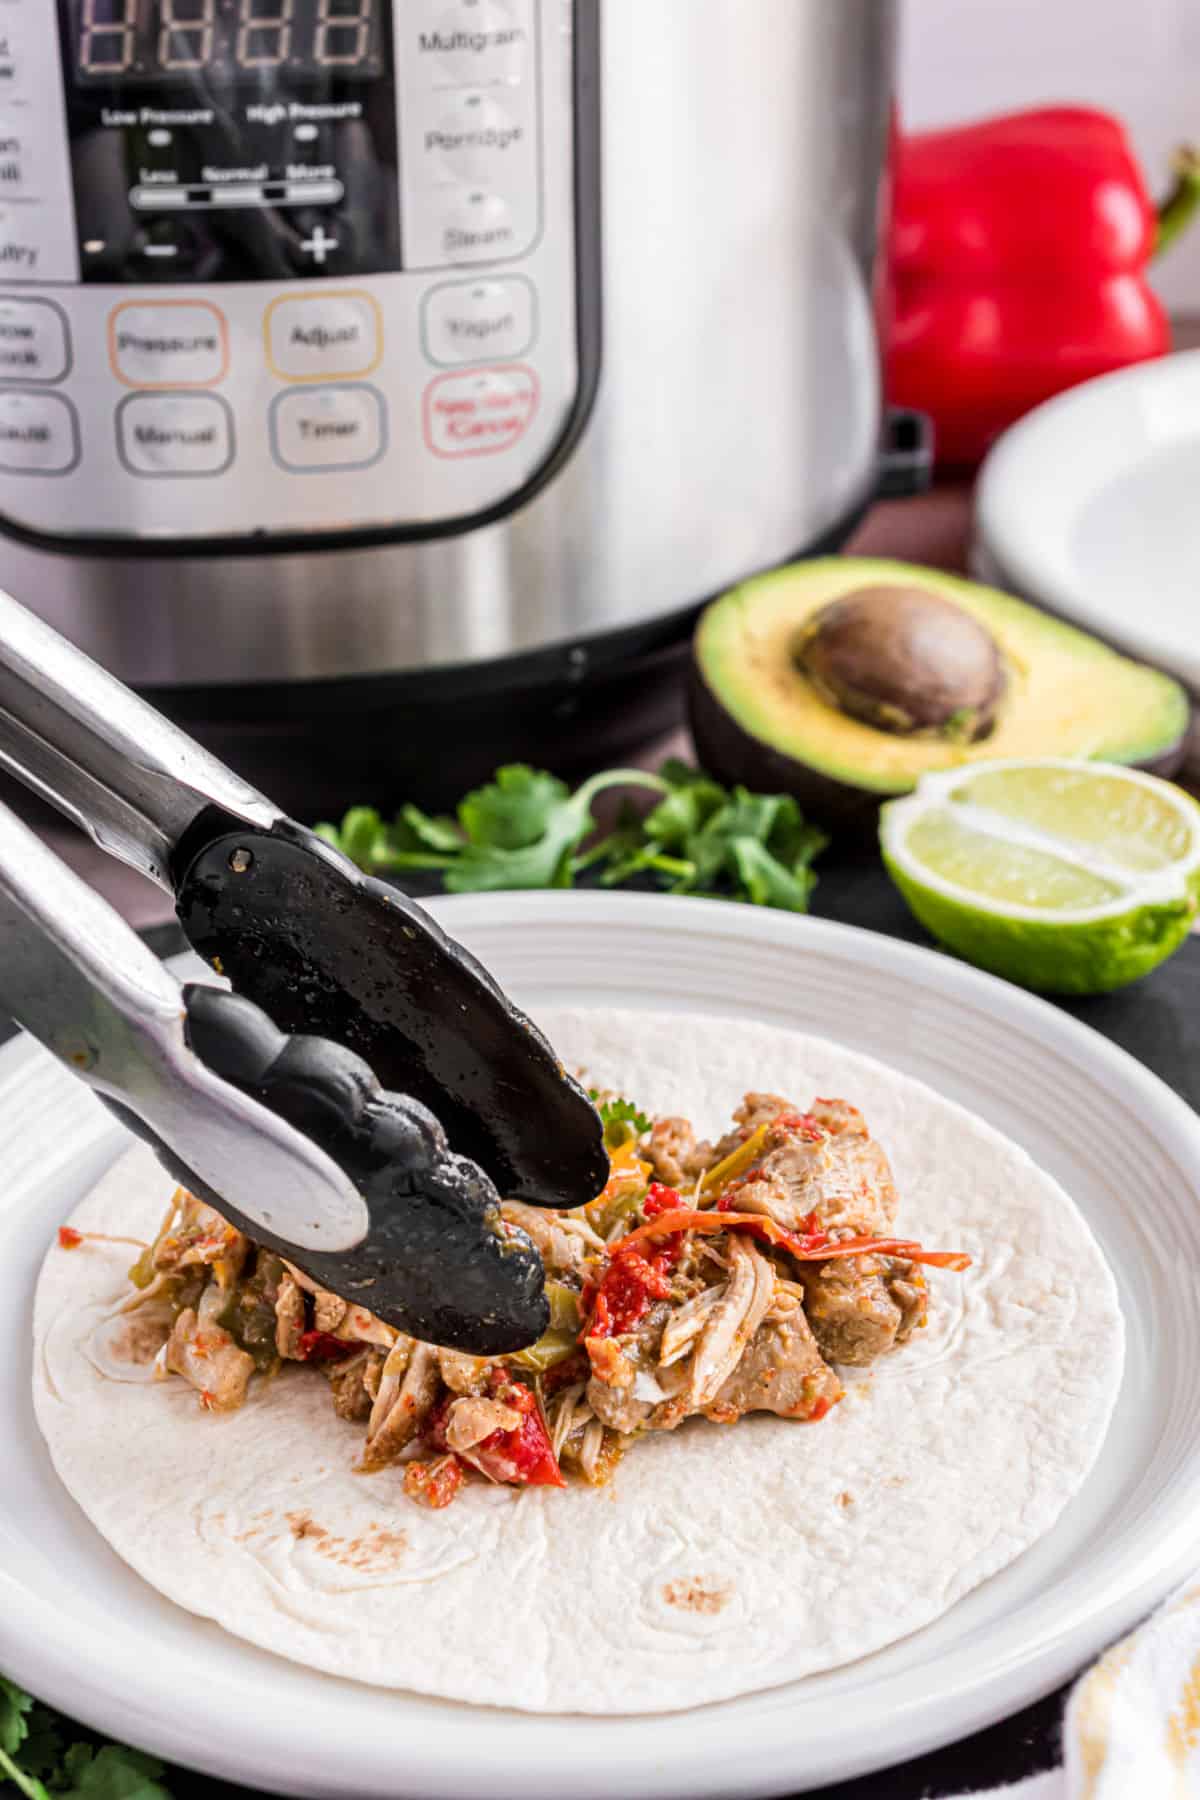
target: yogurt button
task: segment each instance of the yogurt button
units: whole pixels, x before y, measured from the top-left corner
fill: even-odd
[[[0,297],[0,380],[21,380],[52,383],[62,380],[70,366],[69,337],[66,316],[57,304],[48,300]]]
[[[422,320],[423,340],[426,356],[435,363],[448,365],[522,356],[532,344],[535,326],[535,300],[533,287],[526,278],[513,277],[444,283],[428,291],[423,299]]]
[[[192,477],[217,475],[230,466],[234,454],[232,416],[226,402],[214,394],[130,394],[117,409],[118,450],[127,469],[135,475],[150,477]]]
[[[373,387],[363,384],[296,388],[277,395],[271,406],[270,425],[272,449],[277,461],[288,471],[315,472],[367,467],[379,459],[387,445],[383,396]]]
[[[75,467],[80,457],[78,420],[70,403],[59,395],[44,392],[11,390],[0,391],[0,470],[11,473],[52,475],[65,474]]]

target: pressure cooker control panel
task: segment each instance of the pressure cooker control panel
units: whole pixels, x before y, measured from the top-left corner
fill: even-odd
[[[580,0],[57,0],[0,0],[0,524],[52,540],[107,539],[122,547],[368,532],[439,532],[497,515],[533,489],[579,421],[591,384],[584,279],[597,222],[584,168],[594,81],[581,78]]]

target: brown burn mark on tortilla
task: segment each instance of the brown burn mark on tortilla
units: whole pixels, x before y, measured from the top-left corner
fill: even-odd
[[[844,1491],[838,1495],[838,1504],[843,1508],[849,1508],[853,1503],[853,1495],[847,1491]]]
[[[667,1583],[662,1590],[663,1599],[672,1607],[698,1614],[712,1616],[721,1612],[731,1601],[735,1592],[733,1583],[716,1581],[705,1577],[696,1577]]]
[[[107,1333],[106,1350],[113,1360],[143,1367],[153,1362],[170,1335],[170,1327],[161,1320],[141,1317],[134,1313],[120,1323],[118,1328]]]
[[[407,1533],[380,1526],[373,1520],[361,1534],[351,1538],[338,1536],[314,1520],[309,1512],[288,1512],[284,1517],[295,1541],[309,1541],[316,1553],[343,1567],[366,1573],[384,1573],[397,1566],[408,1552]]]

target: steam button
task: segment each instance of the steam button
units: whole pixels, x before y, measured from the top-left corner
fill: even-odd
[[[518,236],[508,204],[498,195],[483,189],[459,189],[451,194],[440,225],[440,248],[445,261],[453,263],[483,262],[503,259],[514,254],[518,247]]]
[[[56,303],[44,299],[0,297],[0,379],[53,383],[63,379],[70,367],[70,350],[66,316]]]
[[[78,421],[72,405],[61,396],[43,390],[0,390],[0,470],[9,473],[39,475],[62,475],[73,469],[81,459]]]

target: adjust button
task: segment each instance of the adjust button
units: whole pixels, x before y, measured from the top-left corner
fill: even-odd
[[[520,356],[530,348],[535,333],[535,297],[532,285],[525,277],[511,277],[442,283],[426,292],[422,306],[422,336],[426,358],[435,363],[449,365]]]
[[[53,383],[62,380],[71,367],[67,316],[56,303],[44,299],[0,297],[0,379]]]
[[[0,389],[0,470],[15,474],[62,475],[73,469],[80,460],[80,443],[77,417],[71,404],[61,396],[48,392]]]
[[[368,467],[381,457],[387,446],[386,417],[382,395],[368,384],[332,385],[284,391],[276,396],[270,408],[270,432],[273,454],[283,468],[297,472],[320,472]]]
[[[125,385],[148,388],[194,388],[214,385],[225,378],[229,359],[226,321],[218,308],[206,302],[165,300],[150,304],[127,302],[115,307],[109,317],[109,352],[113,371]]]
[[[116,417],[118,450],[125,467],[134,475],[145,477],[192,477],[217,475],[230,466],[234,453],[232,414],[226,402],[217,395],[186,393],[178,394],[157,393],[129,395],[119,404]]]
[[[271,303],[266,312],[265,325],[268,360],[275,375],[294,381],[361,377],[372,371],[380,361],[382,330],[379,304],[365,291],[347,290],[308,296],[282,296]]]

